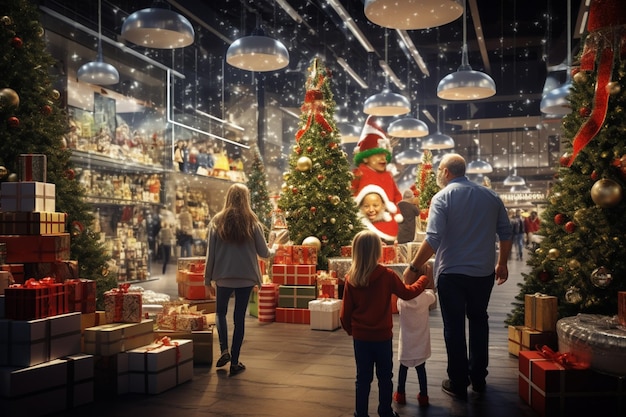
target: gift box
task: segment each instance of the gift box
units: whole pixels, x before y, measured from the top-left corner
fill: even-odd
[[[43,318],[59,314],[64,314],[69,312],[68,292],[65,284],[57,283],[51,278],[46,278],[41,280],[29,279],[23,284],[15,284],[5,290],[5,312],[6,318],[16,320],[29,320]]]
[[[258,318],[260,322],[271,322],[275,321],[276,308],[278,304],[278,292],[280,287],[278,284],[270,283],[264,283],[259,290],[258,295],[259,304],[258,309],[259,313]]]
[[[311,246],[293,245],[278,245],[274,258],[274,264],[299,265],[317,265],[317,249]]]
[[[519,351],[519,394],[522,400],[529,405],[542,417],[577,415],[596,415],[599,409],[603,410],[602,415],[615,417],[622,416],[624,411],[623,406],[626,396],[623,383],[619,378],[596,372],[589,369],[578,369],[566,368],[555,360],[547,359],[540,351]]]
[[[207,326],[207,321],[205,316],[201,314],[181,313],[159,313],[156,320],[157,328],[164,330],[191,331],[204,330]]]
[[[525,320],[524,325],[529,328],[541,331],[556,331],[557,313],[557,298],[554,296],[550,296],[542,294],[525,294],[525,312],[524,316]]]
[[[179,290],[178,295],[191,300],[196,300],[215,299],[215,290],[210,286],[205,285],[204,272],[188,272],[182,271],[181,275],[182,283],[178,286]]]
[[[188,332],[165,330],[159,329],[155,331],[155,338],[160,339],[164,337],[168,337],[171,339],[188,339],[193,341],[193,363],[199,365],[208,365],[212,363],[213,353],[213,330],[204,330]]]
[[[67,214],[56,212],[17,212],[0,212],[0,234],[9,235],[34,235],[66,233],[66,222]]]
[[[60,358],[64,356],[79,353],[81,349],[80,342],[80,313],[69,313],[36,320],[12,320],[4,319],[0,320],[0,366],[19,366],[26,367],[36,365],[51,360]]]
[[[308,307],[310,311],[310,328],[314,330],[327,330],[332,331],[340,327],[340,316],[341,300],[337,299],[318,299],[309,302]]]
[[[310,324],[310,310],[307,308],[287,308],[277,307],[276,312],[275,321],[282,323],[305,324]]]
[[[32,181],[45,183],[47,179],[47,156],[43,154],[21,154],[18,159],[19,177],[18,175],[20,181],[32,182]]]
[[[317,289],[317,298],[324,298],[339,299],[338,279],[332,276],[325,272],[321,272],[317,277],[316,281]]]
[[[80,354],[70,355],[63,358],[67,361],[68,370],[67,393],[67,397],[66,408],[71,409],[86,404],[90,403],[94,401],[94,355]]]
[[[3,212],[12,212],[16,211],[29,212],[56,212],[55,201],[55,184],[34,181],[32,182],[5,182],[1,183],[1,189],[0,204]]]
[[[94,356],[94,397],[101,399],[108,400],[113,397],[130,392],[129,384],[128,355],[124,352],[111,355],[99,356]]]
[[[509,353],[519,357],[519,351],[536,350],[543,346],[547,346],[554,350],[558,350],[557,336],[555,332],[544,332],[528,328],[524,326],[508,326],[508,341]]]
[[[351,258],[352,256],[352,247],[350,246],[341,246],[340,251],[340,256],[342,257],[346,257]]]
[[[143,320],[139,323],[111,323],[88,328],[84,330],[84,353],[107,356],[112,355],[149,344],[154,340],[153,328],[154,324],[154,320]]]
[[[345,281],[346,275],[352,263],[352,258],[332,257],[328,259],[328,269],[329,273],[334,274],[338,278],[340,283],[342,283]]]
[[[129,285],[119,285],[121,287],[104,292],[104,304],[107,323],[137,323],[142,321],[142,294],[139,292],[128,292]]]
[[[396,263],[397,261],[397,251],[395,246],[389,245],[387,245],[382,247],[382,254],[381,259],[378,261],[383,264],[389,264]]]
[[[315,286],[302,286],[280,285],[278,299],[278,307],[291,308],[308,308],[309,301],[316,299],[317,294]]]
[[[128,351],[129,379],[130,391],[135,393],[158,394],[192,379],[193,375],[193,341],[182,339],[171,340],[166,336],[151,344]]]
[[[285,285],[315,285],[317,276],[316,269],[316,265],[298,265],[272,264],[272,282],[276,284]]]
[[[63,282],[67,280],[80,278],[79,275],[78,261],[74,260],[61,260],[53,262],[48,262],[28,263],[24,264],[24,273],[30,278],[40,279],[47,277],[54,277],[56,282]]]
[[[69,307],[70,311],[75,311],[83,313],[92,313],[96,311],[96,283],[94,280],[82,279],[70,279],[65,281],[67,287]]]
[[[62,234],[38,235],[0,235],[0,242],[5,243],[7,247],[7,263],[12,264],[34,263],[41,262],[54,262],[69,259],[70,255],[70,233],[60,233]]]

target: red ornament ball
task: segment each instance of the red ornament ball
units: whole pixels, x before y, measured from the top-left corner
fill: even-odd
[[[44,105],[42,108],[42,113],[47,116],[51,114],[52,112],[52,107],[48,105]]]
[[[551,279],[551,275],[548,271],[544,270],[543,270],[538,273],[538,279],[543,282],[546,282],[550,280]]]
[[[590,178],[595,181],[597,180],[599,176],[597,172],[595,170],[591,173]]]
[[[16,36],[12,38],[11,43],[15,48],[22,48],[23,44],[23,43],[22,39]]]
[[[322,181],[323,181],[325,177],[323,177],[325,176],[321,174],[317,176],[317,180],[321,182]]]
[[[308,146],[307,148],[307,152],[309,153],[313,152],[314,149],[313,146]]]
[[[292,189],[292,193],[295,194],[299,193],[298,192],[298,188],[297,187],[293,187]]]
[[[575,231],[577,226],[576,225],[573,221],[568,221],[565,225],[565,229],[567,233],[572,233]]]
[[[302,153],[302,150],[299,146],[295,148],[296,153],[299,155]]]
[[[312,206],[310,209],[311,212],[313,213],[317,212],[315,211],[317,210],[315,206]]]
[[[571,155],[568,153],[566,153],[561,156],[559,161],[561,166],[564,167],[570,166],[569,165],[571,159]]]
[[[579,108],[579,115],[582,117],[589,117],[591,113],[591,110],[587,107],[584,106]]]
[[[563,225],[565,223],[566,219],[565,215],[561,213],[555,215],[554,220],[555,224],[559,225]]]
[[[74,170],[70,168],[65,171],[65,175],[67,179],[72,180],[74,180],[75,176],[75,172]]]
[[[328,145],[330,149],[334,149],[338,146],[336,142],[330,142],[329,145]]]
[[[18,117],[12,116],[7,119],[8,126],[12,128],[16,128],[20,126],[20,121]]]

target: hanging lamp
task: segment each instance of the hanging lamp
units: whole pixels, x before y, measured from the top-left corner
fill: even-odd
[[[395,155],[395,160],[399,163],[405,165],[413,164],[417,164],[421,163],[422,158],[423,154],[418,149],[417,143],[419,139],[415,138],[411,138],[408,143],[407,148]]]
[[[365,101],[363,111],[365,114],[377,116],[396,116],[405,114],[410,112],[410,102],[405,96],[392,92],[389,88],[389,81],[388,76],[385,72],[385,86],[381,93],[378,93],[371,96]],[[385,29],[385,61],[387,61],[388,35],[387,29]]]
[[[568,0],[567,5],[567,19],[568,24],[567,29],[567,59],[566,80],[563,85],[544,94],[540,103],[540,110],[542,113],[554,115],[566,115],[572,112],[571,104],[569,98],[570,90],[572,86],[572,82],[570,73],[571,65],[571,0]]]
[[[112,65],[104,62],[103,57],[101,34],[101,0],[98,0],[98,37],[97,56],[96,61],[92,61],[82,65],[77,72],[77,77],[79,81],[99,85],[111,85],[119,83],[119,71]]]
[[[459,101],[466,101],[484,99],[492,96],[496,94],[496,86],[494,80],[488,75],[482,72],[473,70],[469,64],[467,48],[467,34],[466,7],[463,7],[463,34],[462,61],[461,65],[456,72],[446,75],[439,83],[437,89],[437,95],[440,99]]]
[[[524,179],[521,177],[517,175],[517,171],[518,170],[514,169],[513,174],[506,177],[503,182],[503,185],[508,186],[523,186],[526,184]]]
[[[238,39],[229,46],[226,55],[226,62],[235,67],[243,70],[261,72],[275,71],[287,67],[289,63],[289,53],[284,44],[273,38],[266,36],[260,20],[260,16],[257,14],[257,24],[250,36],[246,36]]]
[[[423,137],[429,134],[429,129],[426,123],[416,118],[406,117],[394,121],[389,124],[387,131],[388,135],[390,136],[402,138],[414,138]]]
[[[474,139],[477,146],[477,159],[472,161],[467,165],[466,170],[466,174],[487,174],[493,172],[493,168],[487,161],[481,160],[480,155],[480,130],[478,130],[478,139]]]
[[[451,22],[460,17],[463,11],[463,7],[458,0],[365,0],[364,8],[365,16],[372,22],[380,26],[389,28],[405,30],[421,29],[425,29],[443,25]]]
[[[453,138],[441,132],[439,125],[440,119],[440,110],[438,107],[437,116],[437,132],[436,132],[425,137],[423,141],[421,146],[422,150],[440,150],[451,149],[455,147],[455,142]]]
[[[155,0],[151,7],[136,11],[126,18],[122,26],[121,33],[122,37],[132,43],[150,48],[163,49],[173,49],[188,46],[194,43],[195,33],[193,27],[187,18],[176,12],[171,10],[169,4],[162,0]]]

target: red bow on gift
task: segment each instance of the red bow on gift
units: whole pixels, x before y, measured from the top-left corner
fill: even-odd
[[[574,369],[580,369],[580,370],[589,368],[589,364],[579,360],[573,353],[561,353],[553,351],[550,347],[545,345],[541,347],[537,347],[542,356],[547,359],[559,364],[565,368]]]

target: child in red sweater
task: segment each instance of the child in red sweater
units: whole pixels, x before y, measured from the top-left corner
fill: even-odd
[[[370,389],[375,367],[379,390],[378,415],[382,417],[395,417],[399,415],[391,408],[393,385],[393,357],[392,334],[393,323],[391,302],[393,293],[399,298],[407,300],[417,297],[427,287],[428,278],[424,275],[411,285],[405,285],[395,272],[377,263],[382,255],[382,241],[375,232],[367,230],[358,233],[354,238],[352,244],[352,264],[347,274],[340,315],[341,323],[344,330],[353,337],[353,342],[357,373],[356,380],[356,404],[355,417],[368,417],[368,406]]]

